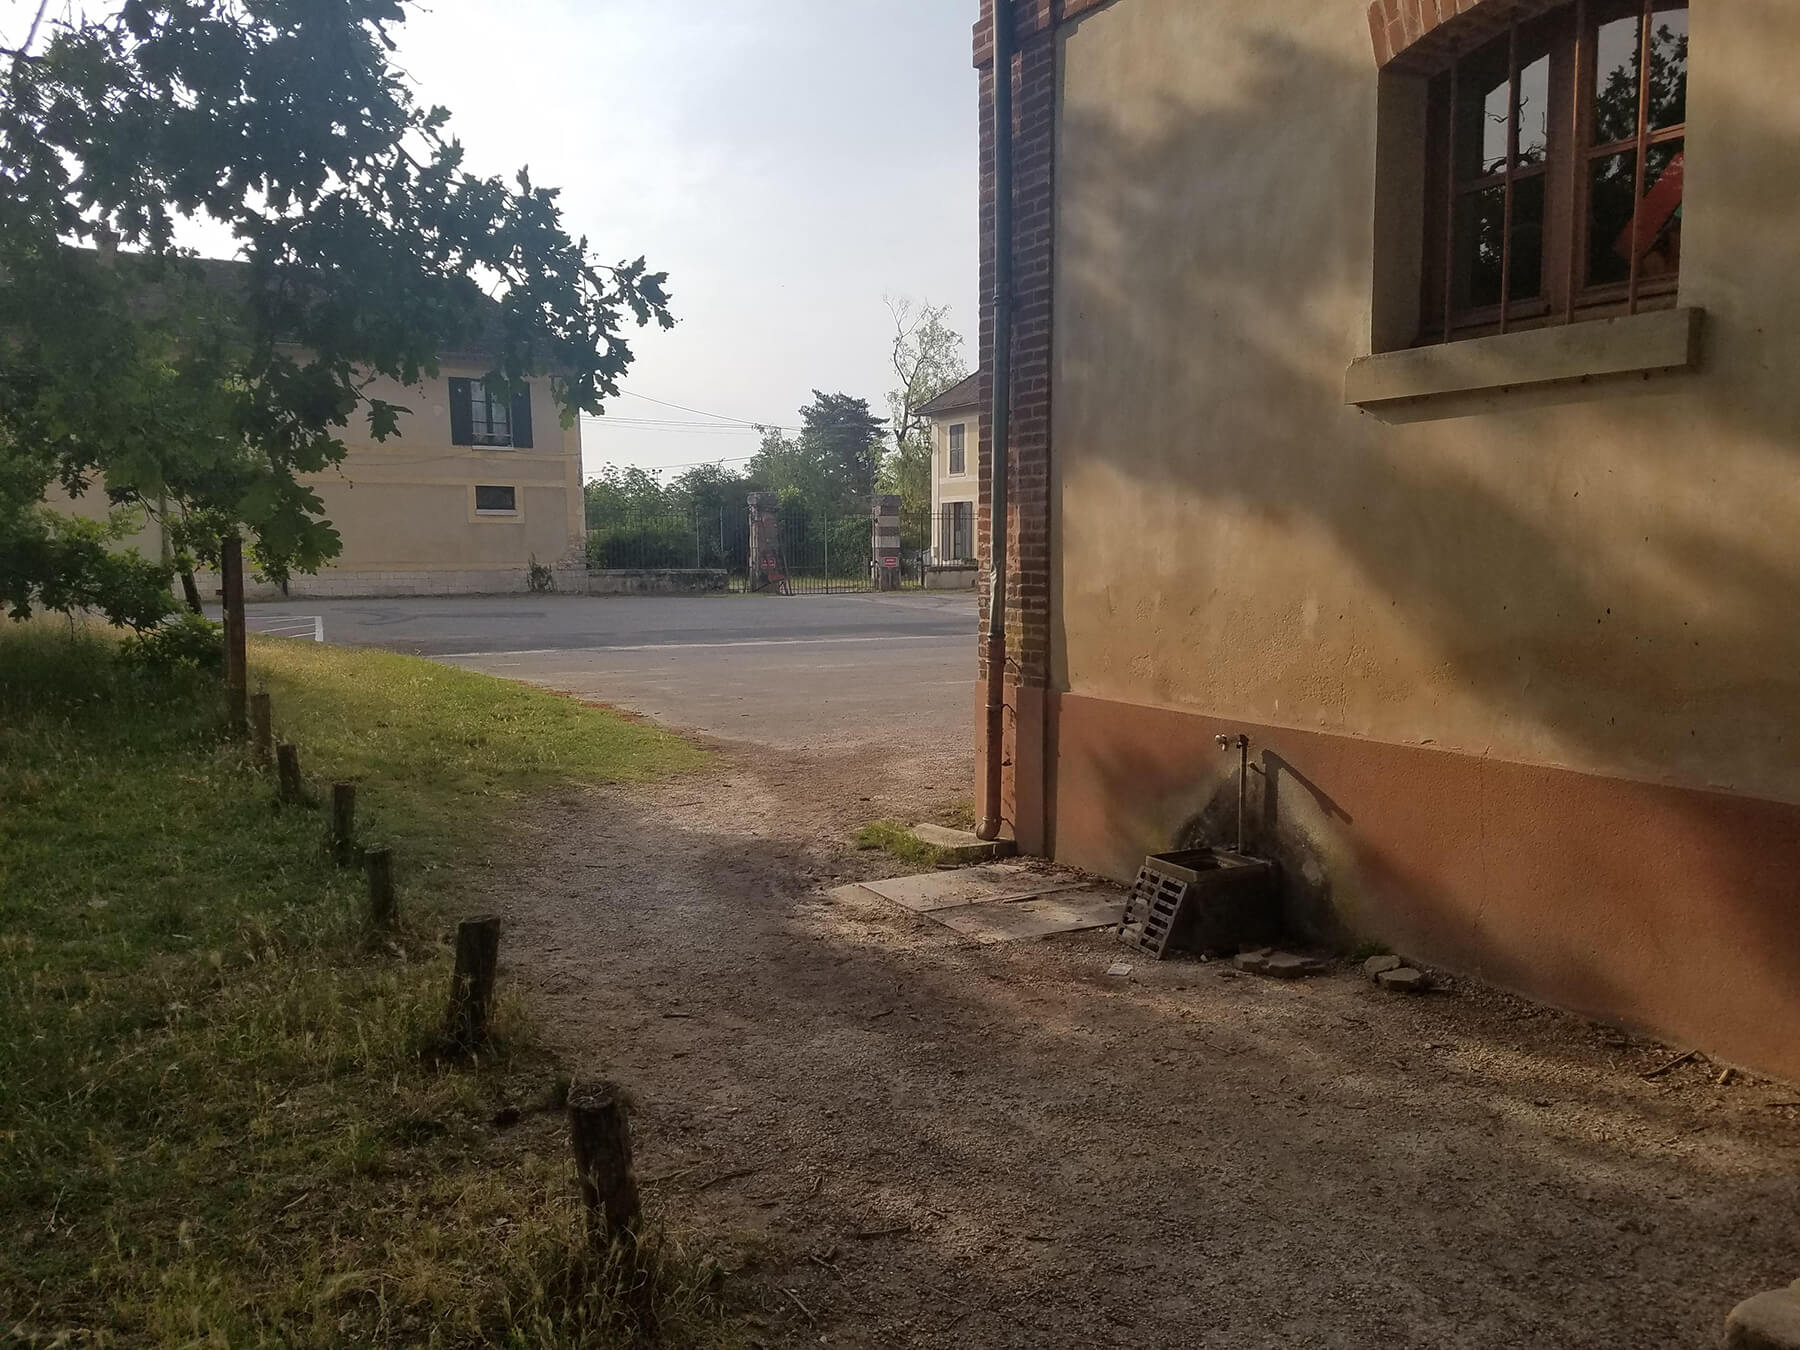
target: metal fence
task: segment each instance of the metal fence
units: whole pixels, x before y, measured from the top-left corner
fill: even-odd
[[[701,570],[724,571],[728,590],[745,591],[750,581],[750,528],[747,508],[667,513],[613,512],[588,524],[586,549],[589,568],[664,571]],[[831,511],[791,503],[782,509],[777,536],[778,568],[784,583],[779,588],[792,593],[845,593],[877,590],[869,512]],[[900,587],[921,589],[927,567],[946,558],[943,547],[974,547],[972,512],[965,526],[950,507],[935,515],[928,509],[902,513]]]
[[[726,510],[660,514],[614,513],[588,525],[586,550],[590,569],[687,570],[724,570],[732,590],[743,590],[748,578],[749,527],[747,512]]]
[[[924,519],[925,533],[924,547],[930,564],[942,566],[975,562],[977,555],[975,511],[976,504],[972,501],[941,504],[935,512],[927,514]]]

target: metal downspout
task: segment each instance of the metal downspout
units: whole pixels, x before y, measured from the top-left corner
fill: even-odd
[[[1013,88],[1014,25],[1011,0],[993,0],[994,278],[994,311],[990,475],[990,598],[985,642],[986,682],[985,802],[977,837],[985,842],[998,838],[1002,825],[1006,644],[1008,499],[1013,266]]]

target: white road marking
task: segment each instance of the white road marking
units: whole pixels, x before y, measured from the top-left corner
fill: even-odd
[[[246,620],[251,630],[264,635],[305,638],[323,643],[323,615],[269,618],[252,615]]]
[[[836,645],[884,642],[903,642],[974,643],[976,634],[967,635],[897,635],[866,637],[767,639],[712,643],[673,643],[542,649],[512,649],[433,654],[433,660],[461,660],[505,656],[540,656],[681,650],[701,650],[808,645]]]

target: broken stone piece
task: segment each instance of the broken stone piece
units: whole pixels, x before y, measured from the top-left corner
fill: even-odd
[[[1363,972],[1372,981],[1376,981],[1381,974],[1402,968],[1404,963],[1399,956],[1391,954],[1371,956],[1363,964]]]
[[[1332,962],[1328,959],[1265,948],[1240,953],[1232,962],[1240,971],[1277,978],[1289,979],[1325,973],[1332,968]]]
[[[1726,1350],[1800,1350],[1800,1281],[1788,1289],[1756,1295],[1735,1307],[1726,1320]]]
[[[1290,979],[1317,975],[1330,971],[1332,963],[1326,959],[1286,952],[1276,952],[1267,959],[1264,973],[1272,977]]]
[[[1402,967],[1381,972],[1376,978],[1377,983],[1382,987],[1391,991],[1409,993],[1423,993],[1431,987],[1428,977],[1421,971],[1408,967]]]

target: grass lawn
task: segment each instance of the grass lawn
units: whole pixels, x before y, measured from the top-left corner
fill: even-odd
[[[362,875],[327,860],[319,810],[274,805],[271,784],[223,734],[216,679],[124,668],[106,639],[34,624],[0,628],[0,1342],[241,1346],[432,1345],[600,1346],[623,1343],[614,1288],[585,1268],[569,1164],[552,1116],[529,1112],[556,1103],[557,1074],[516,1003],[502,1000],[494,1047],[470,1065],[439,1056],[449,959],[444,937],[488,850],[505,846],[510,822],[547,794],[698,769],[702,752],[655,728],[539,691],[403,657],[270,639],[252,646],[253,681],[272,692],[278,736],[297,743],[310,781],[357,780],[364,839],[394,846],[404,927],[380,939],[364,928]],[[679,1344],[718,1344],[727,1336],[715,1302],[672,1243],[662,1245],[656,1291],[669,1338]],[[492,1122],[500,1106],[526,1107],[526,1124],[508,1132]]]
[[[909,827],[897,821],[880,820],[863,827],[854,838],[855,847],[863,850],[884,852],[902,862],[923,867],[935,866],[946,857],[945,851],[918,839]]]

